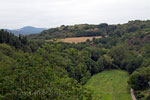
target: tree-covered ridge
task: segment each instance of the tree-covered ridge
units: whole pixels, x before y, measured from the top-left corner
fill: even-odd
[[[44,42],[40,41],[35,42],[33,41],[28,41],[26,36],[21,35],[17,36],[16,36],[12,33],[2,29],[1,31],[0,29],[0,43],[5,43],[16,48],[16,49],[20,49],[26,52],[33,52],[37,50],[37,48],[39,48],[42,44]]]
[[[75,37],[92,36],[104,36],[102,37],[106,36],[117,37],[115,36],[119,37],[126,33],[129,33],[144,29],[149,28],[150,28],[150,22],[149,20],[145,21],[135,20],[137,21],[129,21],[128,23],[124,24],[113,25],[109,25],[105,23],[104,23],[97,25],[82,24],[80,25],[68,26],[62,25],[61,27],[53,28],[46,30],[40,33],[41,34],[31,35],[30,34],[29,39],[39,39],[48,40],[54,38],[60,38]]]
[[[16,37],[13,33],[10,33],[4,30],[0,30],[0,43],[6,43],[17,48],[19,48],[27,44],[27,38],[20,35],[18,36],[20,37]]]

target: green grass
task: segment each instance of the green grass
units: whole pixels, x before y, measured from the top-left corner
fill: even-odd
[[[87,83],[85,86],[90,88],[94,91],[94,95],[95,97],[98,96],[102,99],[100,100],[132,100],[130,94],[130,90],[129,92],[127,81],[129,76],[127,72],[119,70],[107,70],[93,76],[92,77]]]

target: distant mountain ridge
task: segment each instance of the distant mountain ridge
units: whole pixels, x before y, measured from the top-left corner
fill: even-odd
[[[46,28],[38,28],[30,26],[25,26],[27,27],[22,27],[24,28],[9,30],[11,29],[4,29],[15,34],[16,35],[22,34],[23,35],[36,34],[37,34],[43,31],[44,30],[46,30]]]

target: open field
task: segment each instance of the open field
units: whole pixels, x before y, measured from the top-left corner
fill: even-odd
[[[85,86],[90,88],[94,90],[94,95],[95,97],[98,96],[102,99],[99,100],[132,100],[130,94],[130,89],[129,91],[127,81],[128,77],[128,73],[124,71],[118,70],[107,70],[95,75],[89,80]]]
[[[94,38],[101,38],[101,36],[95,36],[91,37],[75,37],[62,39],[57,39],[58,42],[62,42],[73,43],[77,43],[84,42],[89,39],[90,41]],[[51,40],[46,40],[49,41],[53,41]]]

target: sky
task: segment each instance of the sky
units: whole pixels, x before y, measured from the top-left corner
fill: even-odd
[[[150,19],[150,0],[0,0],[0,28],[15,29],[20,28],[26,26],[32,26],[37,27],[48,28],[57,27],[61,25],[66,25],[83,24],[87,23],[88,24],[98,24],[103,23],[114,24],[118,24],[127,23],[128,21],[135,20],[145,20]]]

